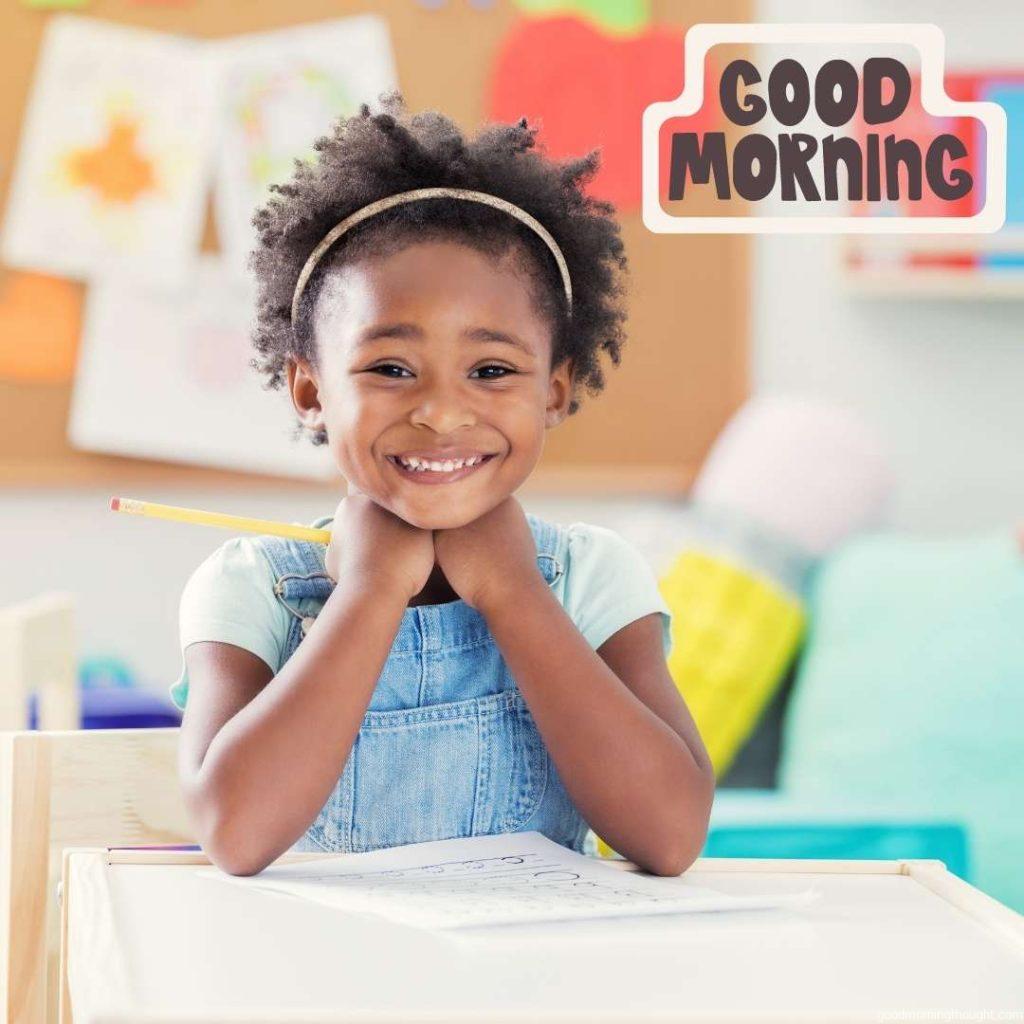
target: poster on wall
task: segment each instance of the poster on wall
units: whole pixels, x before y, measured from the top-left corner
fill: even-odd
[[[216,255],[202,255],[191,281],[179,292],[124,287],[112,282],[100,282],[89,290],[68,426],[69,441],[78,449],[316,480],[335,479],[336,471],[325,447],[293,436],[296,419],[286,390],[265,391],[263,377],[248,363],[255,356],[248,335],[254,300],[247,286],[232,278]]]
[[[114,276],[145,286],[175,288],[183,283],[201,240],[216,119],[217,64],[207,59],[202,42],[68,14],[48,20],[23,125],[3,229],[0,257],[7,266],[85,280]]]
[[[336,119],[353,115],[364,101],[376,109],[379,94],[397,88],[398,79],[386,21],[374,15],[361,15],[268,32],[243,35],[209,45],[222,80],[220,141],[216,159],[215,206],[218,234],[229,270],[241,276],[256,238],[251,223],[254,210],[266,201],[268,185],[291,179],[295,160],[315,159],[314,141],[327,133]]]

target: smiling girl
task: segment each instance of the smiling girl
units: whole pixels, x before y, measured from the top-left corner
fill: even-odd
[[[636,550],[611,530],[580,523],[562,526],[525,513],[513,495],[538,464],[546,432],[577,411],[582,390],[596,396],[603,386],[601,351],[618,364],[624,321],[620,273],[627,266],[612,206],[587,197],[580,187],[597,169],[597,154],[559,164],[534,151],[534,130],[525,122],[489,125],[470,141],[440,113],[407,116],[400,96],[392,93],[375,115],[366,106],[317,143],[318,162],[301,166],[253,218],[261,241],[249,260],[260,290],[254,342],[270,387],[287,386],[302,430],[329,449],[349,488],[334,512],[311,524],[333,531],[328,547],[270,536],[229,539],[192,574],[182,596],[180,614],[184,669],[171,694],[184,709],[179,760],[181,783],[198,838],[213,861],[231,874],[255,874],[287,850],[355,851],[469,835],[534,830],[579,851],[590,828],[639,866],[660,874],[680,874],[704,844],[715,783],[709,757],[666,667],[670,618],[651,570]]]

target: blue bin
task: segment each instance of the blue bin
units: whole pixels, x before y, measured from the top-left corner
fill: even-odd
[[[179,726],[181,722],[181,712],[170,700],[143,690],[119,686],[88,687],[80,690],[82,729],[113,729],[170,727]],[[38,711],[36,694],[31,694],[28,703],[28,729],[38,729]]]

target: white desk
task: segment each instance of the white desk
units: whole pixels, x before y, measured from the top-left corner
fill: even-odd
[[[712,1021],[718,1022],[879,1021],[917,1013],[920,1020],[1024,1020],[1024,919],[929,861],[866,862],[701,860],[687,873],[701,884],[729,892],[796,891],[816,883],[825,895],[807,907],[678,917],[536,925],[474,933],[473,941],[423,931],[195,876],[200,854],[71,850],[65,852],[62,960],[62,1022],[116,1024],[314,1021]]]

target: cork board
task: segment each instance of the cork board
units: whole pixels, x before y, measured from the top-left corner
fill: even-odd
[[[629,329],[621,367],[609,370],[607,390],[549,435],[544,457],[528,488],[552,492],[681,493],[686,489],[714,437],[748,393],[748,240],[741,236],[662,236],[645,230],[638,210],[619,214],[630,265]],[[388,21],[402,90],[411,110],[440,109],[471,131],[485,120],[491,67],[508,32],[524,17],[510,0],[497,0],[490,6],[452,0],[435,7],[408,0],[382,0],[371,8]],[[115,486],[123,492],[137,485],[249,486],[272,477],[88,453],[72,449],[65,436],[71,383],[32,383],[0,378],[0,486]],[[277,28],[365,12],[368,8],[348,0],[251,0],[241,5],[221,0],[174,4],[116,0],[95,0],[77,11],[87,17],[208,39]],[[4,209],[47,11],[12,2],[0,7],[0,52],[5,70],[5,88],[0,96],[0,202]],[[748,0],[653,0],[652,24],[681,29],[698,21],[749,21]],[[202,250],[217,251],[218,243],[209,201]],[[70,302],[81,302],[86,287],[75,281]],[[13,272],[0,265],[0,297]]]

